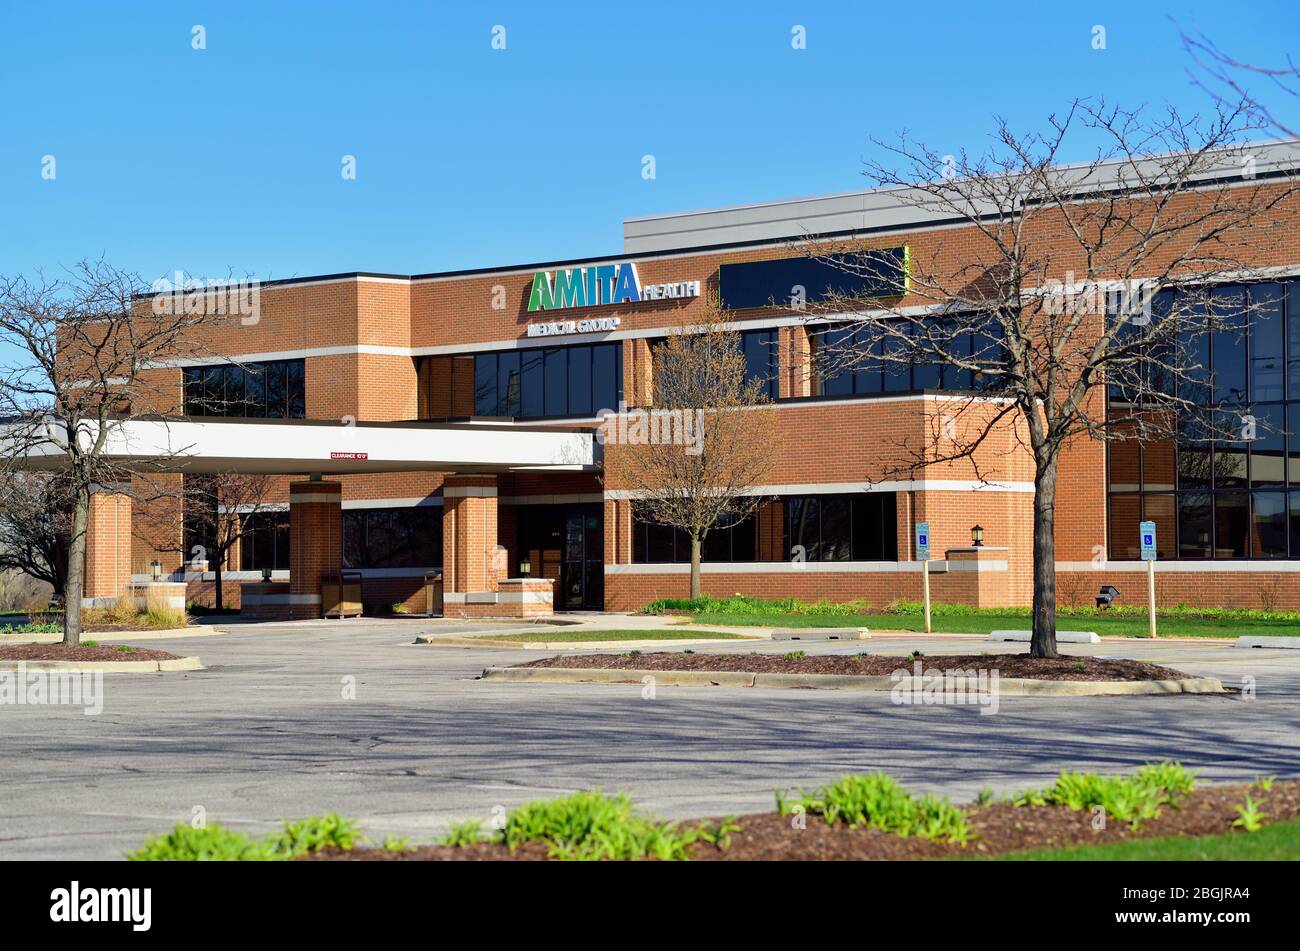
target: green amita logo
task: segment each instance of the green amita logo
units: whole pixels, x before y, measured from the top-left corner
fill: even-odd
[[[549,272],[537,272],[534,277],[528,307],[529,312],[552,309],[639,302],[642,298],[641,287],[635,264],[626,262],[554,271],[554,276]]]
[[[531,312],[555,309],[668,300],[700,296],[701,286],[698,280],[642,285],[635,264],[624,262],[558,270],[553,272],[535,272],[527,310]]]

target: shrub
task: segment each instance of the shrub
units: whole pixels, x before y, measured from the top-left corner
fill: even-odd
[[[552,858],[584,860],[654,858],[668,860],[689,859],[688,848],[695,841],[708,840],[708,831],[680,827],[677,823],[648,819],[634,814],[628,797],[622,793],[609,797],[599,791],[585,791],[558,799],[532,801],[511,811],[498,839],[513,850],[525,842],[547,843]]]
[[[439,844],[449,847],[461,847],[476,844],[483,840],[481,820],[471,819],[458,823],[452,823],[447,834],[438,840]]]
[[[785,815],[800,809],[805,813],[823,816],[828,824],[843,822],[853,826],[874,828],[906,837],[912,835],[931,840],[964,844],[970,837],[964,812],[944,799],[929,795],[916,799],[887,774],[878,772],[864,775],[847,775],[831,785],[820,787],[810,794],[800,790],[793,801],[786,799],[779,791],[776,795],[777,810]]]
[[[1015,805],[1062,805],[1074,810],[1084,810],[1101,807],[1108,816],[1129,823],[1131,829],[1137,829],[1143,821],[1157,817],[1165,806],[1175,807],[1195,785],[1195,773],[1174,762],[1165,762],[1144,765],[1131,776],[1102,776],[1092,773],[1063,771],[1051,787],[1038,791],[1031,790],[1014,797]]]
[[[329,847],[352,849],[360,838],[355,823],[334,813],[321,816],[286,822],[280,832],[258,837],[228,829],[215,822],[196,829],[188,823],[179,823],[170,832],[151,838],[139,849],[126,856],[131,861],[265,861],[288,860],[307,853]]]
[[[268,840],[277,853],[287,858],[327,848],[347,850],[353,849],[360,837],[354,821],[345,818],[331,811],[321,816],[314,816],[299,820],[285,822],[282,831]]]
[[[179,823],[168,833],[147,840],[141,848],[126,857],[132,861],[265,861],[286,857],[276,853],[266,840],[252,838],[245,833],[229,830],[217,823],[212,823],[196,829],[187,823]]]

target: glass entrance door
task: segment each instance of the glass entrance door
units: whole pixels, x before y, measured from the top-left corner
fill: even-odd
[[[549,505],[521,506],[517,514],[520,553],[529,557],[538,575],[555,579],[554,602],[556,610],[603,610],[603,507],[596,502],[573,505]]]

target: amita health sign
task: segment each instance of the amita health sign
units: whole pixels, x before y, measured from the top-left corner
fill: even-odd
[[[700,296],[700,281],[688,281],[663,284],[641,285],[635,263],[624,262],[558,270],[535,272],[527,309],[531,313],[546,310],[620,304]]]

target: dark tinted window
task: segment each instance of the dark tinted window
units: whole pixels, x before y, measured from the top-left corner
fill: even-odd
[[[242,365],[227,364],[185,369],[183,373],[184,403],[185,414],[191,416],[255,418],[305,418],[305,363],[301,360],[250,363]]]
[[[346,568],[378,568],[433,567],[441,563],[442,551],[441,507],[436,506],[420,506],[408,508],[376,509],[346,509],[343,513],[343,561]]]

